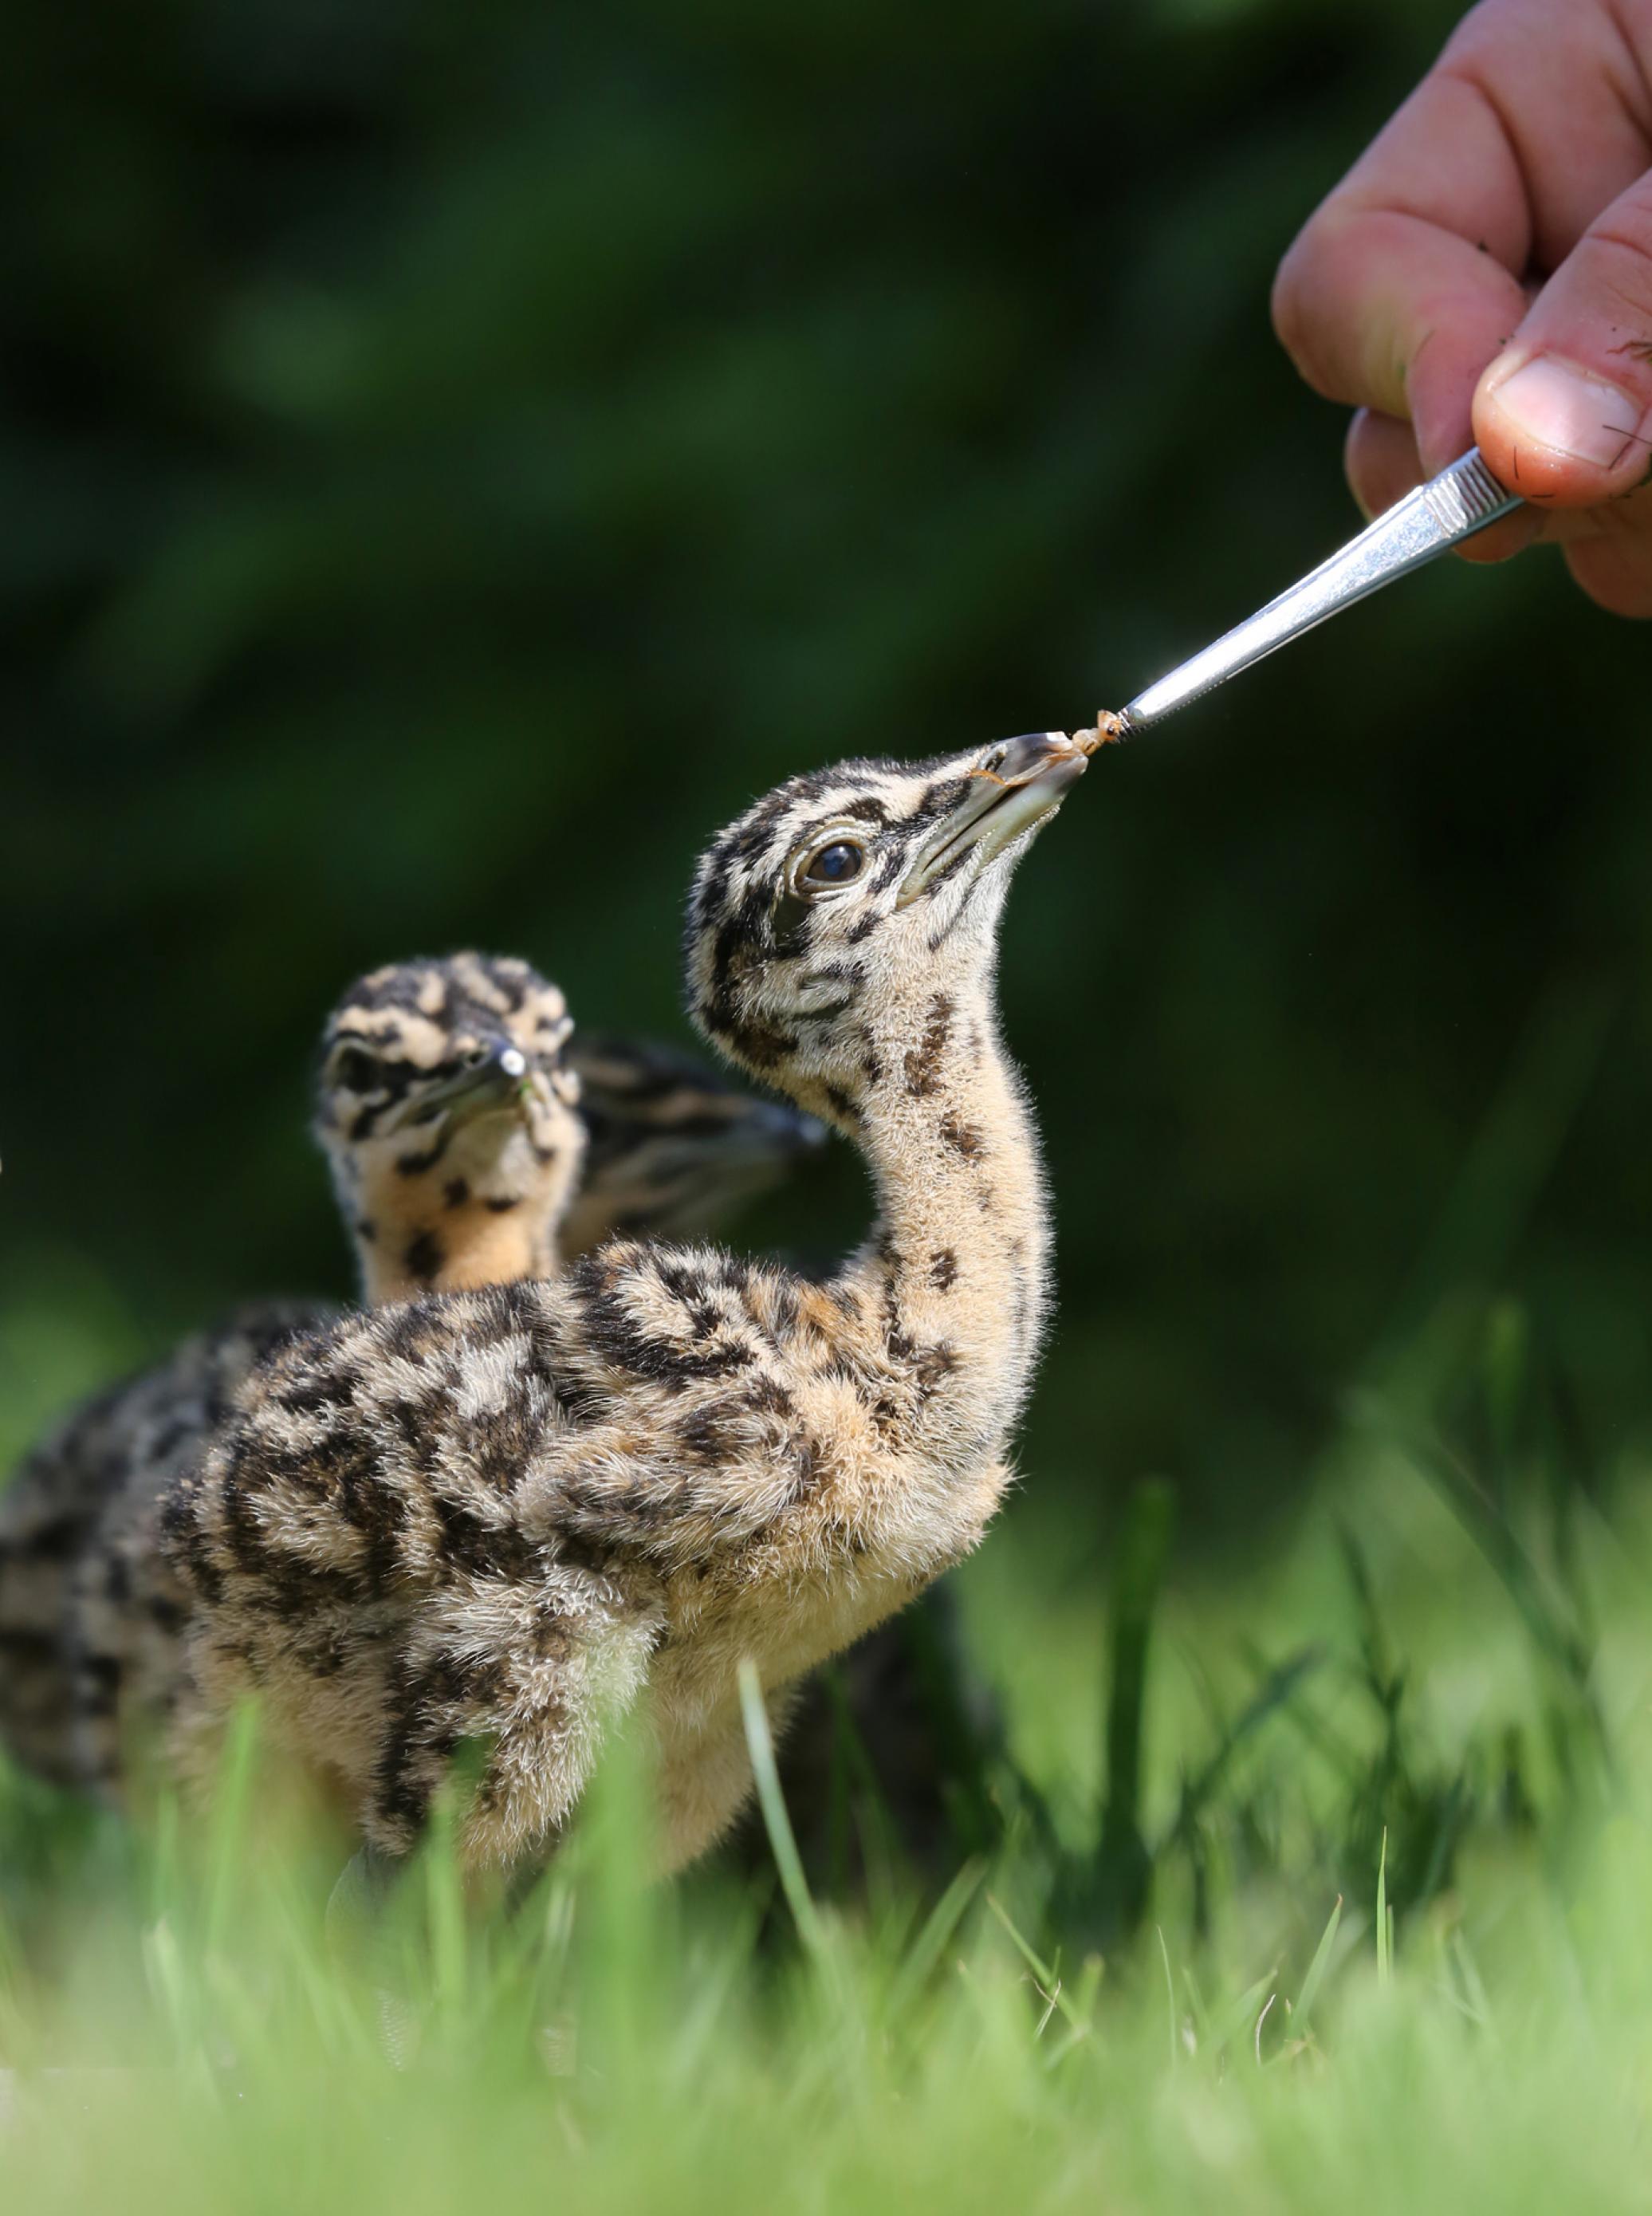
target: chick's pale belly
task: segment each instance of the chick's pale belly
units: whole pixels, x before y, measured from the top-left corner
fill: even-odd
[[[736,1819],[752,1789],[752,1772],[739,1696],[740,1665],[749,1657],[765,1689],[771,1728],[779,1736],[802,1677],[909,1604],[920,1591],[974,1548],[1003,1496],[1010,1473],[997,1462],[970,1480],[953,1480],[945,1510],[926,1520],[924,1547],[917,1559],[844,1545],[826,1580],[819,1579],[821,1565],[758,1560],[679,1573],[667,1588],[665,1627],[650,1668],[645,1700],[658,1751],[662,1866],[668,1871],[680,1868],[715,1844]]]

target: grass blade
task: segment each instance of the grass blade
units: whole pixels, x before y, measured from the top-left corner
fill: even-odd
[[[1312,2005],[1317,1998],[1329,1965],[1340,1924],[1343,1905],[1342,1896],[1339,1894],[1305,1975],[1293,2015],[1293,2028],[1298,2037],[1306,2040],[1310,2033]]]
[[[236,1707],[228,1728],[214,1785],[209,1846],[207,1889],[204,1924],[204,1945],[208,1956],[218,1954],[224,1943],[230,1911],[245,1874],[245,1850],[258,1748],[258,1721],[252,1703],[243,1702]]]
[[[1090,2028],[1089,2022],[1066,1992],[1058,1969],[1046,1964],[1025,1939],[995,1897],[989,1893],[986,1897],[987,1905],[1030,1970],[1041,1992],[1048,2005],[1059,2011],[1073,2028],[1087,2034]]]
[[[1242,2034],[1252,2031],[1257,2022],[1258,2012],[1276,1990],[1277,1971],[1276,1966],[1244,1989],[1239,1995],[1212,2011],[1205,2042],[1207,2053],[1213,2060],[1219,2057]]]
[[[1282,1662],[1270,1667],[1239,1714],[1224,1728],[1217,1748],[1194,1776],[1184,1782],[1176,1814],[1165,1840],[1185,1837],[1213,1793],[1235,1751],[1278,1710],[1289,1705],[1300,1684],[1324,1662],[1325,1650],[1319,1642],[1303,1647]]]
[[[780,1880],[800,1939],[813,1957],[823,1958],[826,1944],[824,1929],[809,1891],[781,1788],[771,1729],[755,1664],[748,1657],[739,1664],[739,1686],[743,1722],[760,1807]]]
[[[1110,1595],[1110,1677],[1106,1716],[1106,1786],[1095,1870],[1095,1888],[1103,1932],[1135,1928],[1145,1914],[1152,1864],[1142,1829],[1140,1807],[1145,1701],[1151,1634],[1170,1547],[1174,1498],[1168,1485],[1156,1480],[1139,1485],[1132,1496],[1116,1557]]]
[[[902,2014],[927,1982],[984,1879],[986,1865],[983,1860],[966,1863],[958,1872],[925,1920],[909,1948],[893,1984],[888,1998],[888,2012],[892,2016]]]
[[[1174,1979],[1168,1948],[1162,1926],[1155,1926],[1162,1958],[1166,1985],[1169,2025],[1169,2053],[1170,2067],[1174,2071],[1178,2061],[1178,2025],[1175,1996]]]

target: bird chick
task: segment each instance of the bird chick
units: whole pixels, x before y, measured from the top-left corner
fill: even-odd
[[[646,1041],[575,1036],[562,992],[525,963],[464,953],[440,962],[401,963],[369,973],[345,994],[324,1032],[314,1130],[328,1160],[369,1303],[553,1273],[562,1254],[580,1254],[622,1230],[661,1234],[709,1228],[790,1173],[825,1137],[814,1118],[742,1092],[689,1056]]]
[[[468,1286],[556,1267],[556,1228],[578,1175],[585,1142],[576,1080],[562,1057],[572,1027],[561,992],[523,962],[469,954],[380,969],[353,985],[328,1023],[317,1088],[316,1125],[353,1236],[366,1298],[390,1298],[419,1280]],[[122,1776],[124,1720],[175,1680],[187,1598],[156,1545],[155,1505],[169,1481],[200,1452],[253,1366],[293,1331],[329,1321],[332,1310],[268,1302],[186,1340],[167,1361],[104,1394],[75,1414],[26,1462],[0,1502],[0,1738],[17,1757],[52,1778],[115,1791]]]
[[[614,1231],[714,1222],[819,1147],[820,1127],[794,1110],[751,1098],[688,1057],[642,1042],[574,1039],[562,994],[525,963],[469,954],[376,970],[346,992],[323,1031],[313,1125],[330,1165],[366,1300],[389,1299],[420,1283],[470,1285],[554,1270],[559,1245],[578,1253]],[[298,1302],[265,1302],[189,1338],[163,1363],[101,1394],[74,1413],[27,1459],[0,1499],[0,1742],[28,1766],[57,1781],[114,1792],[121,1781],[121,1718],[174,1681],[186,1598],[154,1549],[153,1503],[224,1419],[232,1394],[261,1358],[297,1330],[326,1325],[335,1311]]]
[[[1035,1134],[1022,1086],[1000,1043],[993,994],[999,919],[1012,868],[1086,764],[1060,734],[1038,734],[917,765],[861,760],[789,780],[715,839],[698,865],[686,923],[689,1003],[703,1031],[728,1057],[852,1138],[869,1163],[881,1204],[873,1236],[824,1284],[712,1249],[617,1241],[580,1260],[565,1277],[428,1298],[358,1316],[286,1344],[252,1376],[210,1454],[168,1494],[163,1540],[193,1603],[171,1739],[175,1764],[203,1777],[232,1705],[255,1693],[269,1733],[338,1797],[372,1846],[394,1856],[412,1847],[458,1748],[477,1746],[477,1780],[458,1832],[469,1867],[508,1867],[552,1845],[617,1715],[640,1704],[658,1745],[663,1867],[684,1864],[723,1832],[750,1789],[736,1673],[749,1656],[774,1696],[887,1615],[975,1546],[1009,1480],[1004,1458],[1028,1391],[1047,1309],[1049,1223]]]
[[[324,1038],[315,1129],[356,1246],[365,1300],[375,1304],[433,1290],[450,1290],[552,1273],[557,1263],[552,1240],[577,1183],[586,1142],[578,1077],[562,1058],[573,1026],[562,993],[523,962],[462,953],[443,962],[394,965],[372,972],[353,987],[329,1020]]]

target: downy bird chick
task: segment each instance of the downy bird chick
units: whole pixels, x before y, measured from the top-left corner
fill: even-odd
[[[324,1037],[315,1126],[355,1249],[367,1303],[555,1273],[560,1256],[579,1254],[620,1232],[705,1229],[786,1177],[825,1137],[816,1119],[740,1091],[691,1057],[645,1040],[575,1035],[561,991],[523,963],[462,954],[441,963],[402,963],[372,972],[351,988],[329,1020]]]
[[[340,1208],[355,1242],[365,1302],[377,1304],[431,1290],[457,1290],[555,1272],[556,1234],[578,1180],[586,1144],[578,1077],[563,1059],[573,1026],[562,993],[524,963],[463,953],[441,963],[398,964],[369,973],[346,996],[326,1027],[315,1130],[329,1162]]]
[[[556,1267],[555,1229],[578,1176],[585,1142],[577,1080],[563,1061],[571,1026],[562,992],[523,962],[469,954],[380,969],[353,985],[328,1023],[317,1085],[316,1128],[353,1233],[366,1298],[386,1299],[421,1281],[466,1286]],[[30,1767],[58,1781],[116,1789],[122,1770],[123,1717],[175,1678],[187,1598],[156,1547],[155,1505],[165,1485],[200,1451],[252,1367],[293,1331],[329,1321],[332,1310],[268,1302],[186,1340],[168,1361],[102,1394],[75,1414],[26,1462],[0,1501],[0,1740]]]
[[[315,1117],[370,1302],[423,1284],[463,1286],[555,1271],[560,1246],[574,1253],[623,1227],[715,1221],[818,1148],[820,1127],[798,1111],[751,1098],[688,1058],[642,1042],[573,1039],[562,993],[525,963],[469,954],[376,970],[346,993],[324,1031]],[[121,1717],[175,1680],[187,1597],[155,1550],[153,1502],[202,1449],[254,1365],[293,1332],[331,1321],[332,1309],[273,1302],[244,1308],[222,1326],[190,1336],[168,1360],[83,1405],[28,1458],[0,1499],[0,1744],[46,1776],[114,1792],[121,1782]]]
[[[742,1093],[691,1059],[641,1041],[573,1039],[562,994],[525,963],[469,955],[388,966],[357,981],[332,1014],[323,1036],[314,1120],[353,1238],[365,1298],[384,1300],[424,1281],[458,1287],[554,1270],[559,1246],[575,1253],[622,1228],[713,1222],[787,1174],[823,1136],[813,1118]],[[260,1359],[292,1333],[331,1321],[331,1309],[273,1302],[242,1309],[224,1324],[188,1338],[167,1361],[109,1389],[73,1413],[23,1464],[0,1500],[0,1744],[44,1776],[114,1792],[121,1782],[121,1714],[154,1703],[132,1691],[172,1683],[187,1598],[155,1554],[152,1504],[224,1418],[233,1393]]]
[[[715,840],[699,864],[686,925],[689,1002],[704,1033],[732,1059],[853,1139],[870,1165],[881,1205],[872,1237],[824,1284],[709,1248],[618,1241],[584,1259],[563,1278],[423,1299],[351,1319],[287,1343],[249,1379],[211,1453],[168,1494],[163,1536],[193,1604],[171,1744],[178,1768],[204,1776],[231,1705],[256,1693],[267,1731],[341,1801],[371,1845],[394,1856],[414,1844],[457,1749],[479,1748],[478,1778],[458,1833],[469,1867],[506,1867],[547,1850],[577,1801],[612,1720],[640,1703],[657,1741],[664,1866],[679,1867],[723,1832],[750,1788],[736,1673],[750,1656],[773,1696],[895,1609],[975,1545],[1009,1481],[1004,1458],[1028,1393],[1046,1312],[1049,1224],[1036,1138],[1022,1086],[1000,1043],[993,994],[999,920],[1012,869],[1086,764],[1060,734],[1039,734],[917,765],[857,760],[783,784]]]

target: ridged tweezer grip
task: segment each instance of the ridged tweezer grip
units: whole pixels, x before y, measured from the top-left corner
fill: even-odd
[[[1453,543],[1484,526],[1518,504],[1494,477],[1477,447],[1418,489],[1420,497],[1424,501],[1442,531],[1449,534]]]

